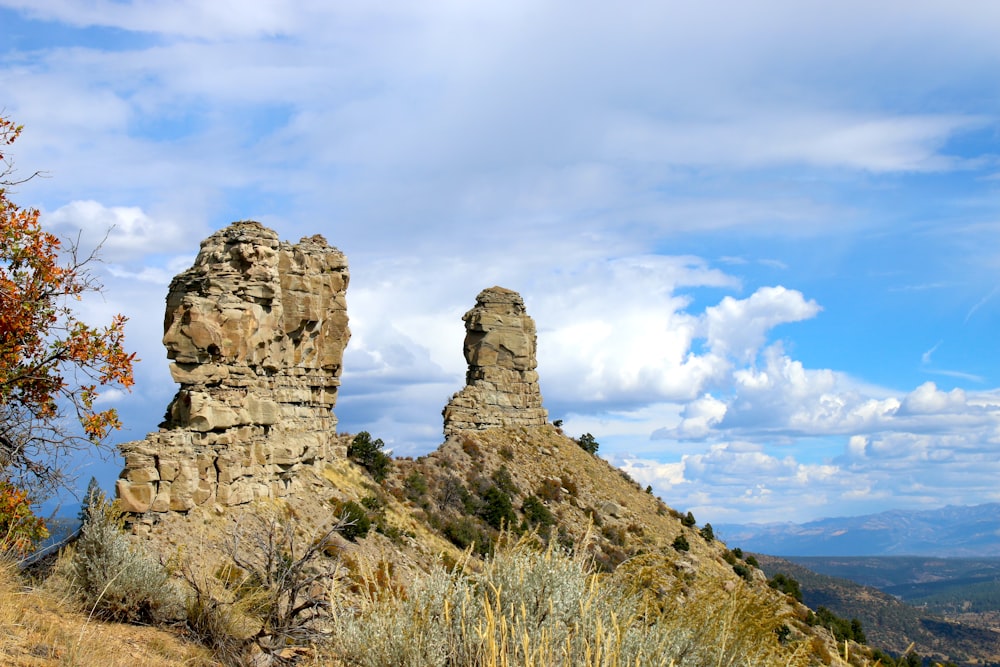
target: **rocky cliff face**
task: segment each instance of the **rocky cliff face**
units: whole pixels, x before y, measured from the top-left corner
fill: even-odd
[[[298,468],[320,462],[333,453],[336,419],[333,412],[340,380],[343,353],[350,336],[345,297],[349,279],[346,256],[317,235],[293,245],[279,241],[276,233],[253,221],[236,222],[203,241],[194,265],[173,279],[167,298],[163,341],[172,364],[171,375],[182,386],[169,406],[161,430],[140,441],[121,445],[126,465],[116,488],[125,510],[133,512],[183,511],[208,502],[234,506],[261,497],[280,497],[290,492]]]
[[[536,369],[536,333],[534,321],[526,313],[523,300],[518,293],[501,287],[493,287],[482,291],[477,297],[476,305],[463,316],[467,332],[464,345],[464,354],[469,365],[464,389],[454,395],[443,411],[445,437],[450,436],[465,430],[479,430],[502,427],[539,426],[547,424],[547,411],[543,408]]]

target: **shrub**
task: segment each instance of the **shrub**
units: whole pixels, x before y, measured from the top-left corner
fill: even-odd
[[[676,604],[680,592],[665,559],[649,556],[634,557],[607,577],[592,577],[585,553],[571,558],[553,549],[539,552],[524,540],[501,549],[476,572],[438,568],[417,577],[407,591],[393,592],[390,598],[364,599],[356,612],[336,615],[334,643],[337,658],[345,664],[364,666],[525,665],[573,666],[578,665],[724,665],[732,667],[767,665],[803,666],[808,659],[793,640],[783,645],[776,634],[788,615],[766,595],[742,585],[721,597],[706,588],[694,589],[683,604]]]
[[[552,512],[535,496],[529,496],[524,502],[522,506],[522,512],[528,524],[532,526],[538,525],[547,526],[551,526],[556,523],[556,519]]]
[[[827,608],[821,605],[815,612],[814,623],[820,625],[829,629],[837,640],[841,641],[848,640],[852,640],[864,645],[867,640],[860,621],[856,618],[849,620],[839,617]]]
[[[34,515],[27,491],[19,488],[6,481],[0,481],[0,553],[9,553],[20,558],[31,553],[38,542],[46,538],[49,534],[43,519]]]
[[[451,475],[447,475],[438,483],[437,490],[437,500],[439,509],[449,509],[447,508],[460,509],[469,512],[466,506],[470,499],[469,491],[458,477]]]
[[[625,546],[627,538],[625,529],[623,527],[616,525],[608,525],[603,527],[602,534],[611,544],[621,547]]]
[[[462,451],[469,455],[472,460],[475,461],[483,457],[483,450],[479,447],[479,443],[468,436],[462,436]]]
[[[600,444],[595,440],[594,436],[589,433],[585,433],[576,439],[577,444],[586,451],[591,454],[596,454]]]
[[[404,480],[404,484],[405,494],[408,499],[413,502],[417,502],[426,495],[429,489],[426,479],[419,471],[412,471]]]
[[[750,555],[744,560],[747,564],[755,568],[760,569],[759,563],[754,555]]]
[[[509,495],[496,486],[491,486],[483,495],[483,504],[478,513],[488,525],[498,530],[505,525],[512,526],[516,522],[517,518]]]
[[[562,479],[547,478],[542,481],[536,490],[536,495],[545,500],[559,502],[562,498]]]
[[[492,545],[489,537],[483,531],[478,523],[472,517],[460,517],[445,524],[442,533],[454,544],[463,550],[471,546],[475,552],[484,555],[489,553]]]
[[[520,491],[516,485],[509,471],[506,466],[502,466],[492,473],[491,479],[498,488],[512,497],[519,495]]]
[[[792,597],[802,603],[803,597],[798,581],[791,577],[779,572],[775,574],[773,578],[768,581],[770,587]]]
[[[690,550],[690,546],[687,540],[684,535],[678,535],[674,540],[672,544],[674,549],[680,552],[686,552]]]
[[[704,527],[700,530],[700,534],[704,540],[708,542],[712,542],[715,538],[713,529],[710,523],[706,523]]]
[[[353,542],[365,537],[368,533],[371,527],[371,521],[365,508],[353,501],[348,501],[336,504],[336,514],[343,518],[339,531],[345,538]]]
[[[376,482],[380,483],[385,480],[392,465],[392,458],[383,452],[384,442],[380,439],[372,440],[369,432],[363,431],[354,437],[347,451],[348,458],[365,468]]]
[[[743,563],[737,563],[732,566],[735,573],[745,580],[750,582],[752,579],[752,571],[750,567]]]
[[[315,646],[328,638],[330,599],[325,590],[335,575],[324,556],[334,533],[345,528],[345,518],[341,517],[336,524],[306,546],[296,523],[291,515],[274,508],[266,508],[237,525],[229,536],[225,550],[231,562],[220,570],[223,576],[210,580],[195,576],[188,568],[182,571],[193,592],[188,609],[188,625],[202,641],[215,649],[219,658],[228,664],[288,664],[281,655],[290,649]],[[253,646],[265,655],[266,663],[253,659]]]
[[[109,502],[103,493],[98,492],[90,498],[88,516],[65,570],[66,577],[86,611],[104,619],[119,622],[147,623],[160,621],[179,615],[182,605],[181,596],[170,580],[164,567],[136,545],[132,544],[124,533],[122,513],[116,502]]]
[[[578,491],[578,486],[572,478],[565,474],[560,477],[561,488],[566,490],[569,494],[573,496],[577,495]]]
[[[686,527],[694,527],[696,524],[696,520],[692,512],[688,511],[681,520],[682,525]]]
[[[508,445],[503,445],[498,451],[499,455],[505,460],[509,461],[513,459],[515,454],[513,449]]]

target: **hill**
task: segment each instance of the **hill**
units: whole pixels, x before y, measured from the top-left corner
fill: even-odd
[[[790,595],[771,587],[755,560],[721,542],[691,515],[676,511],[596,455],[600,444],[589,434],[574,441],[548,422],[538,383],[535,328],[518,293],[499,287],[486,288],[465,316],[466,384],[444,406],[444,443],[419,459],[390,459],[376,433],[336,434],[333,412],[349,335],[345,295],[350,278],[345,255],[317,235],[289,245],[258,223],[243,220],[206,238],[192,267],[175,277],[168,292],[164,340],[179,387],[157,432],[120,446],[126,462],[117,486],[117,505],[93,502],[77,543],[57,560],[46,583],[95,617],[180,627],[204,643],[223,664],[478,665],[771,665],[889,665],[861,643],[861,630],[847,620],[814,613]],[[0,630],[17,637],[24,626],[7,622]]]
[[[814,609],[822,606],[845,618],[857,618],[861,622],[870,644],[901,653],[912,643],[919,655],[964,664],[982,664],[1000,661],[1000,633],[995,629],[957,622],[923,609],[917,609],[882,591],[849,580],[815,572],[799,562],[765,555],[756,555],[762,568],[771,578],[779,572],[798,580],[805,604]],[[815,564],[819,559],[809,559],[809,564]]]
[[[740,544],[750,551],[783,556],[932,556],[944,558],[1000,558],[1000,504],[991,503],[975,506],[949,506],[933,510],[913,511],[895,510],[864,516],[827,518],[800,524],[784,523],[739,525],[733,524],[715,526],[716,530],[723,539]]]

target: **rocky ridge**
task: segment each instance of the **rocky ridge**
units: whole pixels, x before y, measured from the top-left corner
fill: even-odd
[[[126,464],[116,488],[124,510],[134,513],[184,511],[203,504],[238,505],[261,497],[285,497],[295,487],[297,470],[339,454],[333,412],[340,380],[343,353],[350,336],[345,296],[350,276],[345,255],[317,235],[293,245],[279,240],[276,233],[254,221],[237,222],[205,239],[193,266],[172,279],[167,298],[163,340],[171,365],[171,374],[181,387],[170,404],[160,430],[145,439],[120,445]]]

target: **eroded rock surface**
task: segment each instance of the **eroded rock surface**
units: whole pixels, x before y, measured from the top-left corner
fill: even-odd
[[[464,389],[454,395],[443,411],[445,437],[467,430],[478,430],[501,427],[540,426],[547,422],[547,411],[543,408],[536,369],[536,331],[534,321],[526,313],[523,300],[518,293],[501,287],[493,287],[482,291],[477,297],[476,305],[463,316],[467,332],[464,345],[464,354],[469,365]]]
[[[345,297],[350,275],[345,255],[317,235],[293,245],[279,240],[276,233],[253,221],[235,223],[204,240],[193,266],[172,279],[167,298],[163,337],[173,377],[181,386],[168,408],[159,432],[150,434],[144,440],[121,445],[126,464],[116,487],[124,509],[133,512],[184,511],[205,503],[236,505],[263,497],[281,497],[292,491],[296,470],[334,456],[336,419],[333,412],[340,380],[343,353],[350,336]]]

